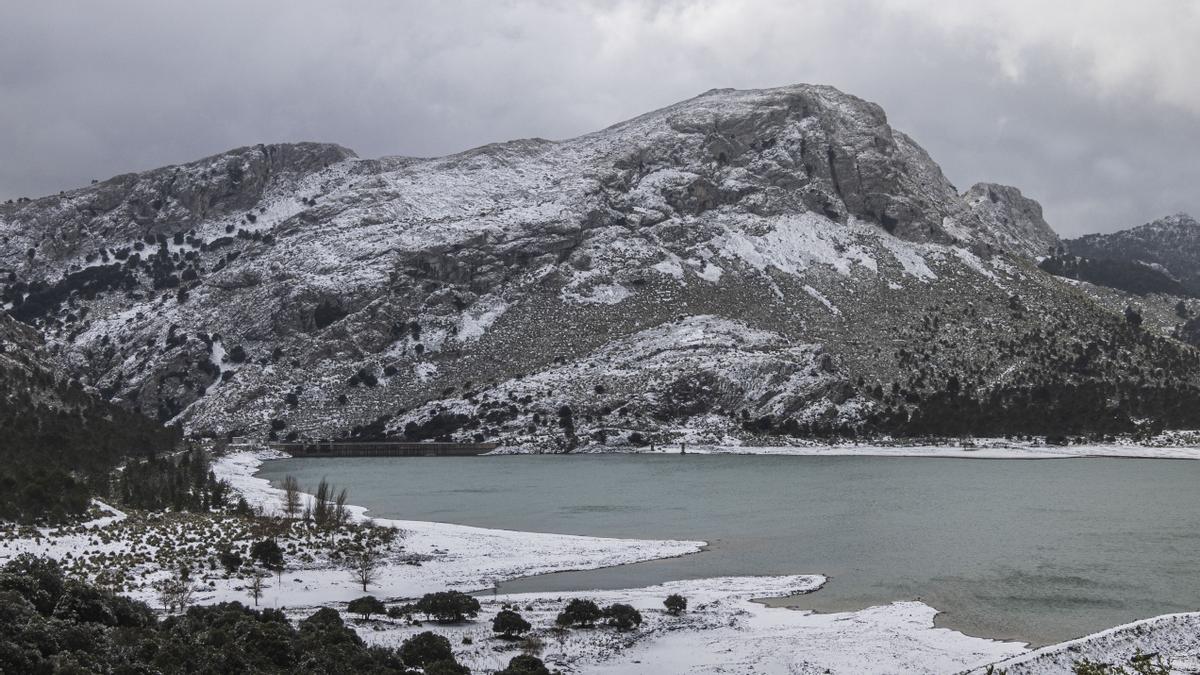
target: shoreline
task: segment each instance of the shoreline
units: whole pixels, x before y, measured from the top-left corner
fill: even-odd
[[[608,454],[657,455],[739,455],[817,457],[858,457],[1005,460],[1050,460],[1095,458],[1200,460],[1200,446],[1188,445],[1086,444],[1064,446],[1024,444],[1006,442],[968,447],[958,444],[935,445],[925,444],[904,445],[840,444],[805,446],[772,446],[688,445],[686,452],[680,452],[678,444],[661,449],[611,449],[570,453],[582,456]],[[501,452],[491,453],[487,456],[541,454],[530,452]]]
[[[503,581],[521,577],[571,571],[581,571],[687,555],[701,551],[708,542],[696,541],[625,539],[476,527],[451,523],[378,518],[370,517],[367,507],[347,505],[352,519],[384,527],[395,527],[403,532],[405,549],[412,552],[445,551],[450,553],[416,568],[405,563],[387,564],[380,572],[381,583],[371,593],[387,598],[412,598],[438,590],[488,591]],[[279,510],[282,491],[256,475],[263,461],[286,457],[273,451],[231,453],[213,460],[213,470],[219,479],[224,479],[254,507],[262,508],[268,513]],[[362,594],[359,588],[329,599],[335,602],[345,602]],[[311,494],[301,493],[304,500],[312,500]]]

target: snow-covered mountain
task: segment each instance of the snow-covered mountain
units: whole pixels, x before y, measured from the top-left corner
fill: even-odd
[[[1065,241],[1070,254],[1096,259],[1105,259],[1133,263],[1141,263],[1168,275],[1181,283],[1191,295],[1200,295],[1200,223],[1186,213],[1180,213],[1156,220],[1137,227],[1108,234],[1091,234]]]
[[[38,327],[83,383],[163,421],[180,421],[189,432],[330,438],[344,435],[479,438],[538,450],[681,440],[723,440],[838,433],[985,433],[1129,429],[1134,414],[1176,424],[1183,413],[1155,408],[1169,395],[1187,401],[1200,379],[1195,352],[1170,339],[1150,335],[1031,263],[1057,241],[1034,202],[1012,188],[980,184],[961,196],[916,142],[891,127],[880,107],[828,87],[799,85],[759,91],[718,90],[572,140],[513,140],[446,157],[362,159],[335,145],[304,144],[246,147],[189,164],[119,177],[65,194],[0,207],[0,268],[10,276],[3,295],[11,314]],[[1139,404],[1120,408],[1133,391]]]

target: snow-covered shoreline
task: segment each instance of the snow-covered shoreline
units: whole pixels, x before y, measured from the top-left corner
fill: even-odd
[[[808,444],[764,446],[678,442],[646,448],[610,448],[583,452],[594,454],[609,452],[623,454],[678,454],[717,455],[721,454],[834,457],[888,457],[911,458],[998,459],[1014,460],[1106,458],[1200,460],[1200,446],[1189,438],[1154,444],[1121,443],[1055,445],[1032,442],[1018,442],[1005,439],[974,439],[968,444],[956,443],[937,444],[843,443],[822,445]],[[501,449],[499,453],[526,454],[526,449]]]
[[[413,598],[429,592],[451,588],[464,591],[486,590],[505,580],[554,572],[591,569],[698,553],[707,543],[702,541],[636,540],[501,530],[435,522],[369,518],[366,507],[348,506],[353,519],[370,520],[377,526],[394,527],[404,531],[404,548],[411,553],[436,553],[435,558],[417,567],[406,563],[387,563],[380,571],[378,583],[369,590],[373,595],[390,598]],[[213,471],[219,479],[225,480],[251,504],[269,514],[280,510],[283,492],[255,474],[264,460],[285,456],[268,450],[229,454],[213,461]],[[345,602],[363,594],[343,569],[301,571],[295,575],[290,571],[284,577],[298,579],[298,587],[285,588],[288,606],[313,606],[330,602]]]
[[[834,446],[687,446],[687,454],[728,454],[814,456],[843,456],[976,459],[1011,459],[1016,460],[1105,458],[1200,460],[1200,447],[1163,447],[1128,445],[1087,445],[1053,446],[1016,445],[1006,446],[908,446],[838,445]],[[678,446],[662,452],[680,452]]]
[[[819,575],[766,577],[728,577],[675,581],[644,588],[547,594],[533,593],[480,597],[485,618],[504,606],[516,606],[545,646],[541,655],[548,665],[564,672],[609,674],[644,673],[855,673],[955,673],[1026,652],[1023,644],[972,637],[933,625],[937,610],[919,602],[899,602],[854,612],[827,614],[768,607],[753,601],[755,597],[791,595],[816,591],[826,580]],[[643,616],[639,630],[623,634],[606,629],[578,630],[560,634],[547,629],[565,602],[575,598],[591,599],[602,606],[617,603],[632,604]],[[491,672],[501,667],[518,647],[493,637],[487,621],[477,621],[436,627],[456,645],[458,659],[476,672]],[[359,624],[360,635],[371,644],[393,646],[427,627],[414,627],[383,620]],[[679,617],[666,614],[662,602],[668,594],[680,594],[688,599],[688,610]]]

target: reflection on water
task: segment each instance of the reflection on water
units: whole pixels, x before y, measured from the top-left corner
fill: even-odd
[[[278,483],[289,472],[311,486],[323,476],[350,488],[351,502],[369,507],[373,516],[451,522],[488,527],[618,537],[704,539],[711,547],[696,555],[600,570],[562,573],[514,581],[501,587],[508,592],[633,587],[675,579],[723,575],[823,573],[832,579],[821,591],[788,601],[792,605],[824,611],[856,609],[893,600],[920,599],[944,611],[938,623],[972,634],[1042,643],[1061,640],[1155,614],[1200,609],[1200,584],[1195,583],[1200,555],[1200,462],[1106,459],[1015,461],[971,461],[910,458],[610,455],[435,458],[330,458],[267,462],[262,475]]]

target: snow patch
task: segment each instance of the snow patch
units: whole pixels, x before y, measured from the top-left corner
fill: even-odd
[[[836,316],[841,315],[841,311],[830,301],[813,287],[805,284],[804,290],[811,296],[826,307],[830,312]]]
[[[508,305],[497,300],[490,303],[484,303],[484,306],[473,311],[465,312],[459,321],[459,329],[456,337],[458,341],[463,342],[479,339],[491,325],[508,309]]]
[[[426,382],[433,378],[438,371],[438,367],[436,364],[429,362],[419,362],[414,367],[414,377],[421,382]]]
[[[633,294],[629,289],[617,283],[593,286],[588,293],[583,294],[562,290],[565,297],[580,303],[613,305],[621,302]]]

